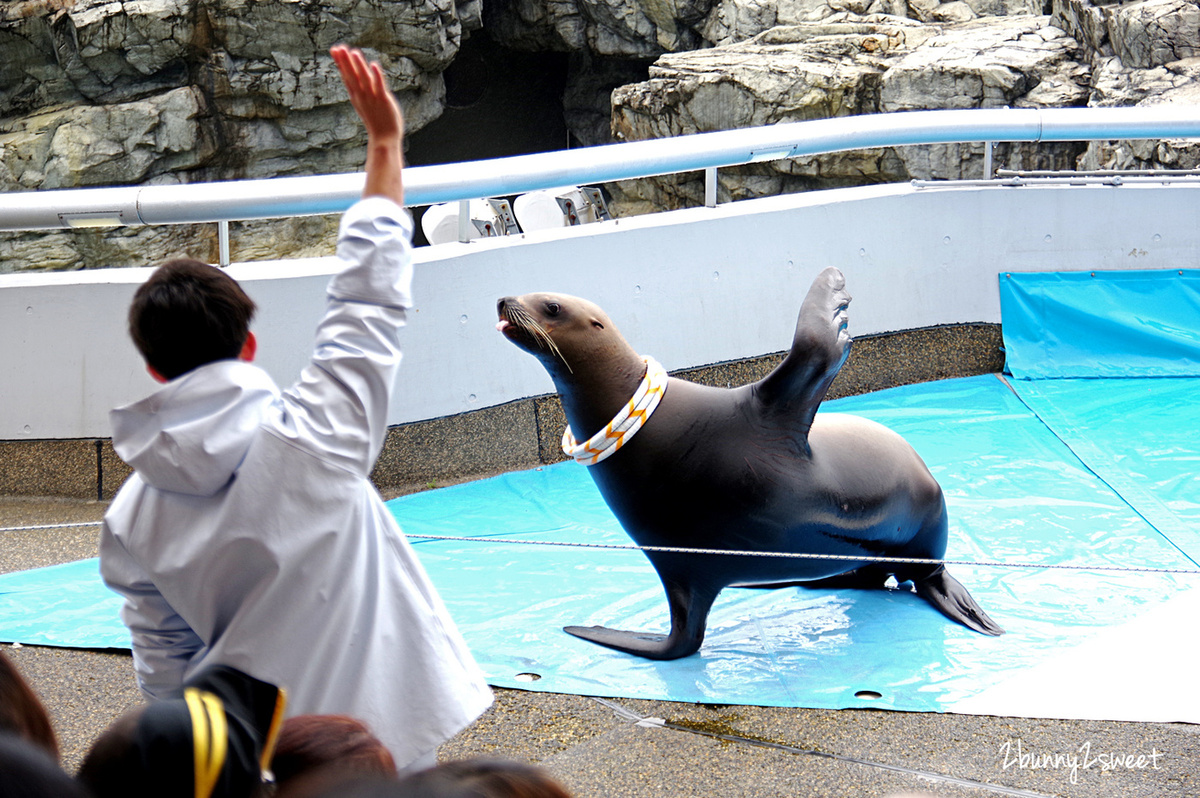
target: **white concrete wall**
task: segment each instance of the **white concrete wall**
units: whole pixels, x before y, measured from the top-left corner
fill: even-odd
[[[553,391],[552,384],[536,360],[507,343],[494,329],[497,298],[546,289],[588,297],[604,307],[633,345],[673,370],[780,351],[789,347],[799,305],[813,276],[828,264],[844,270],[852,296],[851,331],[857,335],[959,322],[999,322],[997,275],[1004,272],[1146,268],[1194,268],[1200,258],[1200,186],[974,187],[919,189],[906,184],[810,193],[622,220],[563,230],[417,250],[416,307],[402,338],[406,356],[389,422],[395,424],[450,415]],[[154,388],[125,332],[125,312],[133,290],[149,274],[145,268],[0,276],[0,440],[109,437],[108,409],[141,397]],[[282,385],[292,382],[306,361],[332,259],[233,265],[230,270],[259,304],[259,361]]]

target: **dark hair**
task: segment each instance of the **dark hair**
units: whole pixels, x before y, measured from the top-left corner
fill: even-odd
[[[129,774],[140,772],[140,763],[134,742],[137,726],[147,707],[139,706],[124,713],[93,741],[81,764],[77,774],[77,779],[99,798],[122,794],[134,798],[142,798],[150,793],[131,787]]]
[[[87,798],[88,791],[63,771],[55,760],[40,747],[26,740],[11,734],[0,733],[0,798]]]
[[[308,777],[297,779],[280,792],[280,798],[570,798],[570,794],[538,767],[518,762],[496,759],[477,758],[445,763],[416,773],[399,780],[375,775],[351,774],[346,771],[317,771]]]
[[[450,762],[413,774],[400,782],[396,795],[406,798],[570,798],[570,794],[544,771],[533,765],[504,760],[477,758]]]
[[[299,777],[325,767],[357,773],[396,777],[397,769],[391,753],[363,722],[345,715],[321,715],[311,714],[288,718],[282,725],[271,766],[277,784],[281,787]]]
[[[9,732],[40,746],[56,759],[59,755],[59,747],[49,716],[36,694],[5,655],[0,651],[0,732]]]
[[[246,340],[256,307],[237,282],[222,270],[193,259],[175,259],[163,263],[136,292],[129,312],[129,330],[135,344],[148,364],[165,378],[172,379],[207,363],[238,357]]]
[[[93,744],[80,767],[77,778],[98,798],[177,798],[181,796],[212,798],[250,798],[258,794],[262,785],[262,763],[283,716],[284,697],[281,689],[228,666],[210,666],[184,682],[182,698],[157,700],[123,714]]]

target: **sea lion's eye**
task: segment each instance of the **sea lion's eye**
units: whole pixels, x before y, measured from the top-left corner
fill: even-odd
[[[546,308],[547,313],[551,316],[557,316],[561,310],[561,306],[557,303],[549,302],[551,303],[547,303]]]

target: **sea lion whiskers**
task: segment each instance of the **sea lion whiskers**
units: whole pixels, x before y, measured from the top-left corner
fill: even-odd
[[[505,316],[508,321],[529,334],[540,347],[548,350],[553,355],[563,362],[569,372],[573,373],[571,366],[559,348],[542,325],[525,308],[515,304],[508,304],[504,310]]]

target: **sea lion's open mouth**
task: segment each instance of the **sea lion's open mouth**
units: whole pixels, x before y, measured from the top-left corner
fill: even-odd
[[[496,329],[519,346],[523,343],[538,349],[546,350],[568,367],[568,372],[573,370],[545,328],[517,301],[510,298],[502,298],[497,305],[499,318]]]
[[[516,306],[516,300],[509,297],[501,298],[497,303],[497,309],[498,321],[496,325],[496,329],[507,337],[511,337],[511,333],[517,331],[518,326],[510,317],[510,309]]]

